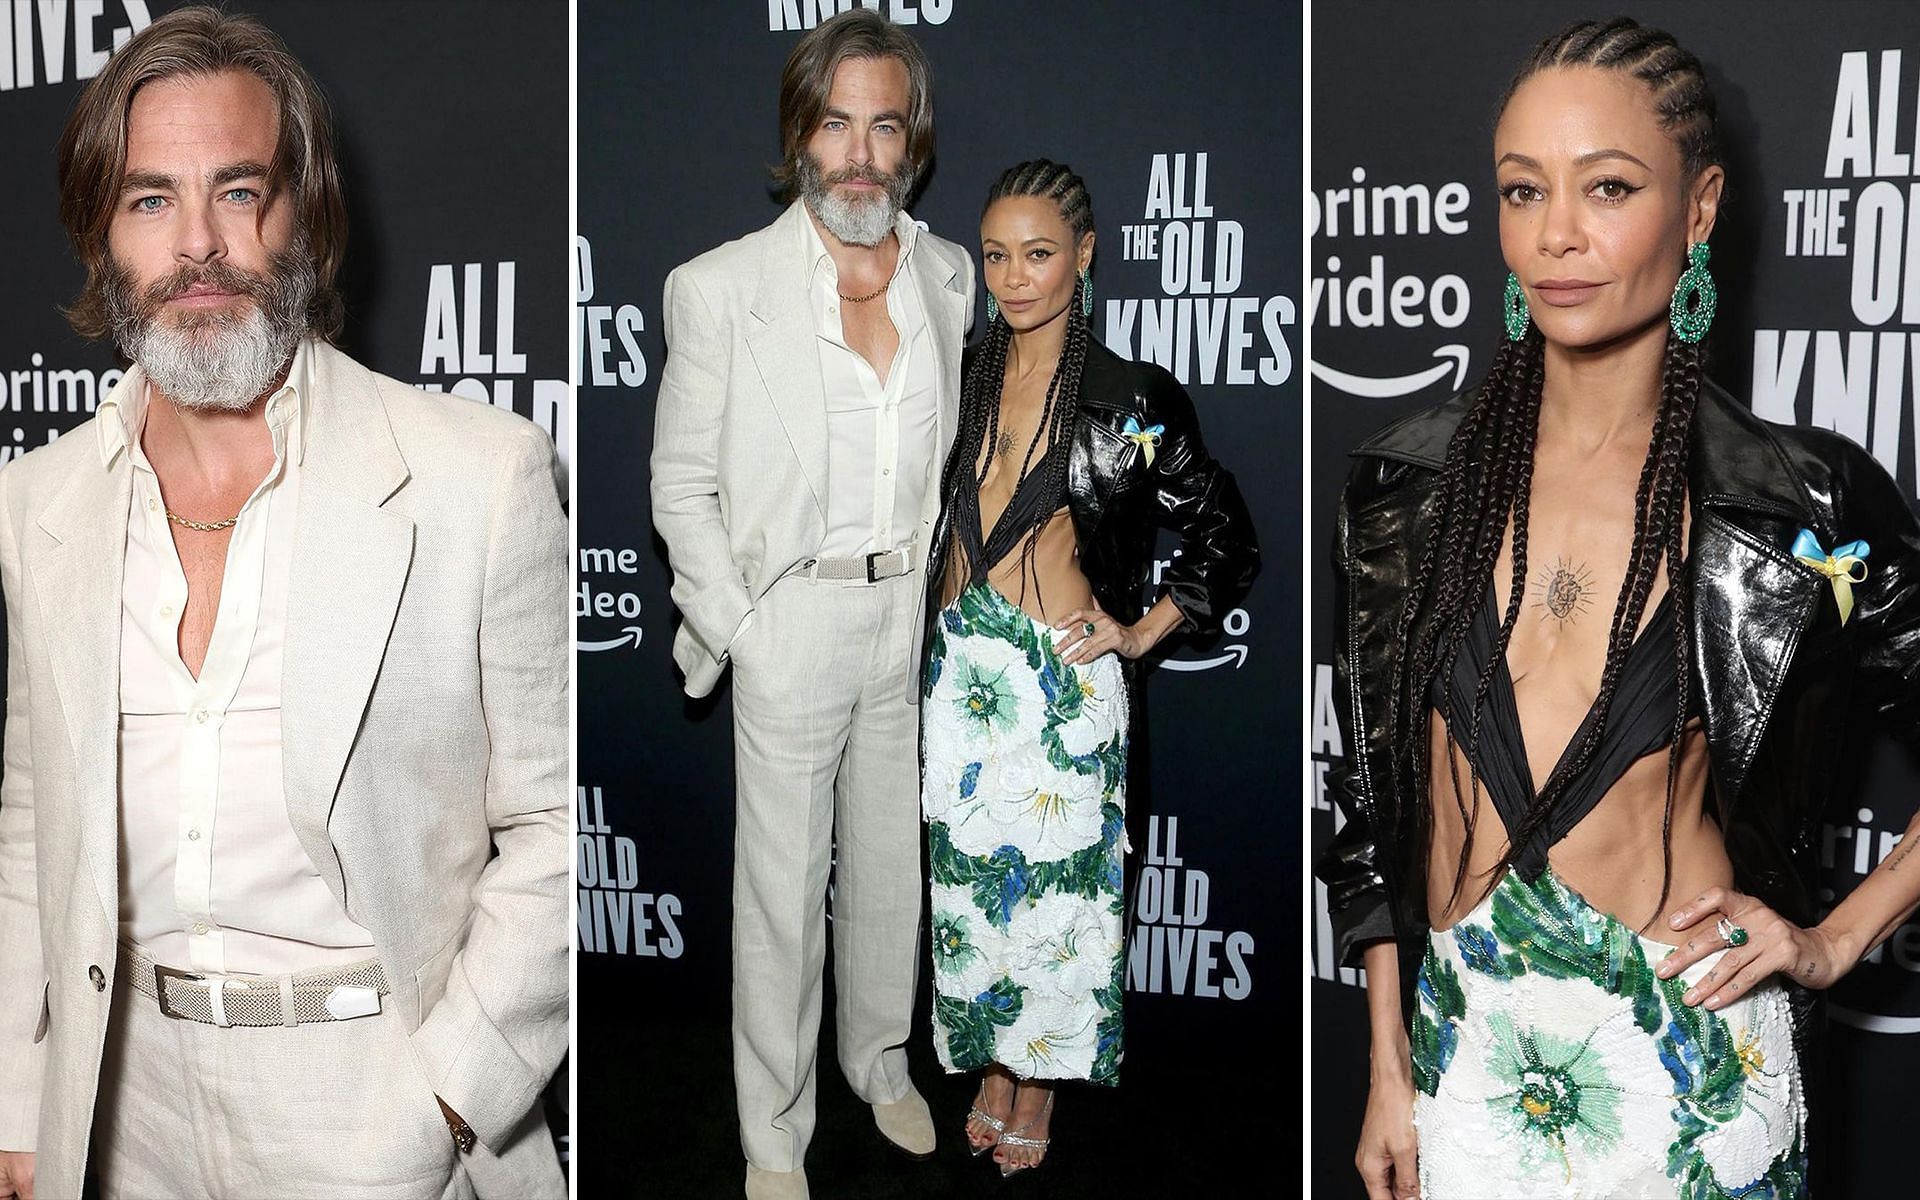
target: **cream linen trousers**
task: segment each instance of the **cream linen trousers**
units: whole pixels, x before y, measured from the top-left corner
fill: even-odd
[[[816,1060],[822,1000],[830,874],[839,1063],[853,1091],[868,1103],[893,1103],[910,1089],[904,1045],[911,1030],[923,889],[920,868],[918,709],[910,700],[918,679],[910,648],[922,593],[919,563],[913,572],[873,584],[786,577],[765,592],[733,646],[736,791],[733,956],[733,1054],[743,1146],[748,1162],[772,1172],[800,1169],[815,1123]]]
[[[90,1155],[103,1200],[215,1200],[312,1197],[349,1200],[467,1200],[474,1195],[432,1091],[396,1018],[387,1011],[349,1020],[284,1027],[220,1027],[167,1017],[153,1000],[116,981]]]

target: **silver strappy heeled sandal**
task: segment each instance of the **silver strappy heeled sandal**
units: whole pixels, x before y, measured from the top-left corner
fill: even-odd
[[[969,1125],[976,1119],[993,1131],[995,1136],[993,1140],[977,1146],[973,1144],[970,1130],[962,1129],[968,1140],[971,1154],[976,1158],[992,1149],[1005,1134],[1005,1122],[987,1112],[980,1106],[985,1100],[984,1090],[985,1082],[984,1076],[966,1120]]]
[[[1000,1163],[1000,1172],[1003,1179],[1024,1171],[1037,1171],[1046,1161],[1045,1154],[1050,1144],[1050,1136],[1045,1138],[1029,1138],[1022,1135],[1035,1124],[1048,1118],[1054,1103],[1055,1090],[1050,1088],[1041,1113],[1012,1131],[1002,1134],[998,1141],[999,1146],[1012,1147],[1023,1147],[1040,1151],[1042,1156],[1034,1163]]]

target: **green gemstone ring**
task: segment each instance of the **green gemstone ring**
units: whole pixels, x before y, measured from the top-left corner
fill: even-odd
[[[1716,931],[1727,943],[1731,947],[1737,947],[1745,945],[1749,940],[1749,934],[1744,928],[1735,924],[1728,917],[1721,917],[1716,926]]]

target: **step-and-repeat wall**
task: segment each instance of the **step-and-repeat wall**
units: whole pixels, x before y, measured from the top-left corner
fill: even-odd
[[[1670,31],[1705,63],[1720,106],[1729,180],[1711,256],[1720,296],[1708,372],[1767,419],[1837,429],[1871,450],[1915,500],[1920,490],[1913,412],[1920,397],[1920,149],[1915,140],[1920,93],[1920,8],[1887,3],[1645,3],[1630,15]],[[1310,522],[1316,567],[1322,580],[1349,449],[1390,420],[1443,399],[1484,372],[1501,335],[1502,284],[1491,144],[1493,105],[1531,45],[1570,20],[1598,15],[1584,3],[1446,5],[1382,0],[1363,7],[1317,4],[1313,37],[1313,163],[1309,173],[1310,285],[1305,311],[1314,333]],[[1885,1098],[1902,1095],[1920,1064],[1920,927],[1906,924],[1831,993],[1833,1033],[1828,1071],[1826,1185],[1815,1193],[1843,1200],[1913,1192],[1903,1155],[1907,1108]],[[1314,1030],[1311,1077],[1314,1196],[1363,1196],[1352,1159],[1364,1103],[1368,1038],[1363,975],[1333,961],[1324,887],[1314,883],[1308,952]],[[1920,775],[1906,750],[1882,740],[1870,744],[1861,790],[1843,809],[1827,814],[1820,849],[1826,900],[1845,895],[1888,852],[1914,812]],[[1312,679],[1307,805],[1315,854],[1338,826],[1325,775],[1344,755],[1331,700],[1331,590],[1316,586],[1310,600]]]
[[[335,3],[324,0],[252,0],[228,8],[252,14],[278,33],[319,82],[334,111],[347,195],[349,231],[341,279],[347,316],[342,348],[371,368],[409,383],[507,407],[538,422],[565,449],[571,423],[565,312],[568,155],[567,7],[563,0],[409,0],[405,3]],[[124,370],[113,345],[76,337],[57,309],[77,296],[85,273],[68,246],[57,208],[55,145],[80,88],[128,38],[180,4],[175,0],[6,0],[0,7],[0,252],[7,282],[0,303],[0,464],[85,422]],[[564,1071],[548,1115],[564,1130]]]
[[[1300,858],[1277,798],[1294,762],[1280,749],[1298,726],[1299,587],[1290,549],[1299,520],[1299,11],[1251,0],[1175,9],[1084,1],[1013,6],[971,0],[873,0],[923,45],[934,68],[939,159],[912,215],[976,254],[984,193],[1005,167],[1040,155],[1068,163],[1088,181],[1097,220],[1094,333],[1121,356],[1160,362],[1189,387],[1210,447],[1238,476],[1269,554],[1265,572],[1218,639],[1170,641],[1147,680],[1146,765],[1131,799],[1136,872],[1128,980],[1129,1053],[1220,1063],[1255,1046],[1275,1046],[1293,1001],[1289,912]],[[687,702],[667,651],[676,622],[664,549],[652,529],[646,485],[656,390],[666,352],[661,333],[661,286],[672,267],[778,217],[767,168],[780,159],[776,117],[780,67],[803,31],[850,2],[775,0],[661,6],[585,0],[580,4],[579,225],[574,257],[582,426],[578,466],[579,924],[582,1053],[607,1022],[725,1020],[728,991],[733,768],[727,683],[705,702]],[[627,1143],[637,1136],[608,1112],[598,1141]],[[593,1076],[582,1074],[582,1126],[595,1127]],[[714,1062],[711,1085],[727,1087],[729,1064]]]

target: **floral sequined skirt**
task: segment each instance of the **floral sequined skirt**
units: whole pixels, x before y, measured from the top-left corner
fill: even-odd
[[[1653,972],[1672,947],[1643,938],[1560,882],[1549,869],[1530,885],[1510,871],[1472,913],[1448,930],[1431,933],[1418,983],[1411,1038],[1422,1196],[1428,1200],[1567,1197],[1758,1198],[1789,1200],[1806,1196],[1804,1097],[1788,998],[1773,980],[1715,1012],[1681,1003],[1681,995],[1715,964],[1718,954],[1665,981]]]
[[[1128,700],[1118,658],[1110,653],[1080,666],[1061,663],[1053,630],[983,583],[969,588],[939,614],[923,688],[923,812],[928,828],[934,967],[934,1036],[939,1059],[949,1071],[977,1070],[997,1061],[1023,1078],[1076,1079],[1115,1084],[1122,1052],[1121,1004],[1125,967],[1122,896]]]

